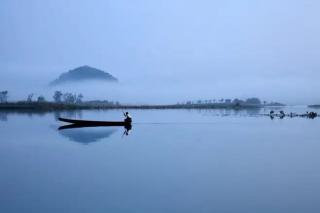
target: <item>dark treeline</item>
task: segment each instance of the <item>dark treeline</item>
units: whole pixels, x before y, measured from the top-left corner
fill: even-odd
[[[36,96],[32,93],[28,95],[25,100],[13,101],[9,101],[9,91],[0,91],[0,109],[3,110],[11,109],[18,110],[50,110],[73,109],[80,109],[103,108],[114,108],[119,106],[121,104],[117,101],[100,100],[92,101],[83,101],[84,96],[80,92],[79,94],[66,92],[64,93],[60,91],[55,91],[52,97],[52,101],[48,101],[43,95]]]
[[[99,100],[83,101],[84,96],[80,93],[79,94],[66,92],[64,93],[60,91],[55,91],[52,97],[52,101],[48,101],[43,95],[36,96],[32,93],[27,96],[25,100],[13,102],[8,101],[9,94],[8,91],[2,91],[0,94],[0,109],[5,110],[3,109],[36,110],[50,110],[73,109],[113,109],[117,108],[128,109],[181,109],[204,108],[234,108],[238,109],[243,108],[248,108],[270,106],[284,106],[283,104],[272,102],[269,103],[265,101],[262,102],[259,98],[249,98],[245,100],[237,99],[219,99],[188,101],[181,103],[165,105],[139,105],[121,104],[117,101]]]
[[[52,101],[47,100],[43,95],[37,96],[36,96],[32,93],[28,94],[25,100],[15,101],[16,102],[11,101],[11,103],[8,99],[9,95],[8,96],[8,91],[0,91],[0,103],[12,104],[15,103],[23,104],[30,103],[46,103],[67,104],[71,104],[78,105],[86,103],[84,104],[88,104],[113,105],[119,105],[121,104],[117,101],[101,100],[87,101],[83,101],[84,96],[80,93],[79,94],[66,92],[64,93],[60,91],[55,91],[52,97]]]
[[[320,108],[320,104],[316,104],[318,105],[310,105],[307,107],[314,108]]]

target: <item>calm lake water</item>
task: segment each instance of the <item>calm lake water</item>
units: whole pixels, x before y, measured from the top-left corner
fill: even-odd
[[[119,109],[108,111],[82,111],[47,113],[28,113],[0,112],[0,213],[23,213],[27,212],[38,213],[65,213],[146,212],[150,213],[157,212],[242,212],[246,213],[277,212],[320,212],[320,118],[313,119],[299,118],[272,119],[258,114],[268,112],[263,110],[243,111],[221,110],[130,110],[134,120],[133,128],[128,136],[124,135],[124,127],[105,127],[56,130],[62,123],[55,119],[59,116],[98,120],[122,120],[122,113]],[[291,107],[285,111],[304,112],[309,109],[303,107]]]

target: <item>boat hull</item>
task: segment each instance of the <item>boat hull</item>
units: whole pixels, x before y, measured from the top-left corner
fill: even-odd
[[[128,126],[132,124],[130,122],[120,121],[99,121],[81,120],[70,119],[62,118],[58,118],[59,121],[65,122],[77,125],[90,126]]]

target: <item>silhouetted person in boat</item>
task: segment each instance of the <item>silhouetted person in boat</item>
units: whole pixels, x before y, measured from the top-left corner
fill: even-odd
[[[124,112],[126,113],[123,113],[125,117],[124,121],[127,123],[131,123],[130,124],[132,123],[132,118],[128,112]]]

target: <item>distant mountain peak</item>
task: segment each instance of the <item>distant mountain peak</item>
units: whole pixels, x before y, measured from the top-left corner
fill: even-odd
[[[98,80],[108,82],[118,82],[118,79],[106,72],[93,67],[91,67],[87,65],[84,65],[71,70],[67,72],[61,74],[57,79],[52,82],[51,83],[52,86],[57,85],[68,83],[77,82],[81,82],[89,80]]]

